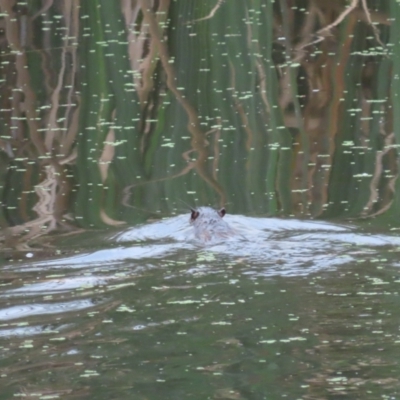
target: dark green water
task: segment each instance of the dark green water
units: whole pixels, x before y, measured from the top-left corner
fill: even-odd
[[[76,1],[0,0],[0,399],[242,399],[367,400],[399,398],[400,320],[399,294],[400,210],[399,168],[400,124],[400,4],[395,0],[342,1],[274,0],[88,0]],[[226,220],[235,230],[221,241],[199,244],[189,222],[190,206],[227,207]]]
[[[15,262],[4,268],[0,296],[0,330],[2,399],[30,395],[39,398],[96,398],[175,399],[179,398],[268,399],[360,398],[365,399],[396,398],[399,390],[398,374],[400,273],[399,266],[400,238],[362,231],[358,228],[327,224],[235,217],[233,222],[259,229],[257,237],[246,231],[247,238],[203,247],[194,242],[160,238],[136,242],[135,233],[143,238],[157,234],[164,227],[179,229],[187,220],[185,216],[161,223],[127,231],[123,235],[130,243],[45,261]]]

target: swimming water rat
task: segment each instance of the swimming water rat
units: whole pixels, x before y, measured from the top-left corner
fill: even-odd
[[[222,220],[226,213],[225,207],[218,210],[208,207],[200,207],[196,209],[191,209],[190,223],[194,226],[194,233],[196,238],[203,242],[214,242],[220,241],[229,237],[233,234],[233,230],[226,221]]]

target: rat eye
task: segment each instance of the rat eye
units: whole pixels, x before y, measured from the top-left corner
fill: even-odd
[[[225,208],[222,208],[218,211],[218,215],[219,214],[221,218],[225,216],[226,212]]]
[[[197,210],[191,209],[191,220],[193,221],[198,218],[200,214]]]

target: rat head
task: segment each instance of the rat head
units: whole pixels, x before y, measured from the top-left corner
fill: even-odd
[[[191,209],[191,213],[190,222],[193,223],[197,220],[201,221],[202,220],[207,220],[210,222],[224,217],[226,213],[225,207],[218,210],[213,209],[209,207],[201,207],[197,209]]]
[[[209,207],[201,207],[196,209],[192,209],[191,212],[190,223],[193,224],[195,237],[204,243],[213,242],[217,242],[231,236],[233,232],[229,225],[222,219],[226,213],[225,209],[216,210]]]

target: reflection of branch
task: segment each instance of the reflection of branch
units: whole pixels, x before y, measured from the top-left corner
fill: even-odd
[[[67,133],[62,137],[62,141],[60,145],[60,153],[67,157],[70,153],[78,132],[78,123],[80,107],[79,97],[76,99],[78,103],[77,107],[74,111],[72,98],[75,90],[75,81],[78,62],[76,52],[77,54],[77,46],[70,46],[66,44],[65,48],[68,49],[71,59],[71,70],[69,74],[70,80],[69,88],[67,94],[67,107],[65,112],[64,131]],[[77,0],[73,0],[71,1],[65,2],[64,13],[65,20],[68,27],[68,30],[71,37],[79,37],[79,8],[77,4]],[[72,114],[70,119],[71,112]]]
[[[376,41],[383,47],[385,47],[379,37],[379,31],[374,24],[371,17],[371,12],[368,8],[366,0],[355,0],[351,0],[351,4],[330,24],[316,32],[317,39],[316,40],[303,45],[300,49],[316,44],[324,40],[324,38],[328,32],[342,22],[351,12],[355,11],[360,1],[363,9],[362,13],[366,20],[368,24],[373,30]],[[378,13],[374,13],[375,19],[378,19],[379,22],[389,24],[383,20]],[[361,14],[359,18],[362,18]],[[320,34],[324,33],[324,35]]]
[[[317,35],[330,30],[335,27],[344,20],[345,17],[349,14],[357,7],[359,0],[352,0],[351,4],[342,12],[334,22],[316,32]]]
[[[162,64],[167,76],[167,86],[174,94],[188,115],[189,121],[189,125],[188,127],[191,132],[196,131],[200,131],[198,117],[196,111],[189,102],[188,102],[177,88],[176,83],[176,77],[172,66],[169,62],[169,57],[167,48],[164,41],[162,40],[157,23],[153,14],[148,8],[145,0],[140,0],[142,11],[149,25],[152,38],[156,43],[158,47]]]
[[[8,18],[5,18],[5,30],[8,42],[15,56],[15,64],[17,72],[17,84],[24,94],[25,97],[24,104],[27,124],[29,128],[29,135],[39,154],[43,157],[46,153],[46,149],[38,130],[38,117],[35,109],[36,97],[31,85],[26,54],[20,43],[19,34],[19,29],[16,16],[13,10],[16,1],[0,0],[0,9],[8,15]]]
[[[53,4],[53,0],[45,0],[44,5],[40,10],[33,15],[32,20],[32,21],[38,17],[40,15],[45,13]]]
[[[103,185],[106,181],[108,176],[109,167],[114,157],[115,153],[115,132],[113,128],[111,128],[108,133],[104,142],[103,150],[98,161],[98,165]],[[107,215],[106,211],[102,204],[100,211],[100,216],[102,221],[106,224],[110,226],[116,226],[126,223],[124,222],[113,219]],[[112,120],[115,120],[115,115],[116,111],[114,110],[112,114]]]
[[[59,105],[60,95],[63,85],[66,63],[66,50],[64,47],[62,51],[61,62],[61,67],[58,75],[57,84],[52,93],[51,98],[51,106],[50,113],[48,119],[48,124],[46,132],[45,142],[47,150],[50,152],[52,151],[54,144],[55,134],[59,131],[59,127],[57,121],[57,116],[59,109]]]
[[[221,196],[221,205],[225,204],[226,200],[226,196],[221,186],[214,178],[210,176],[205,167],[208,154],[206,150],[207,144],[206,138],[204,133],[201,129],[196,109],[190,103],[182,94],[178,89],[176,85],[177,81],[173,67],[169,61],[169,55],[165,41],[161,36],[158,25],[153,13],[149,9],[146,0],[140,0],[141,8],[145,19],[148,23],[152,38],[156,43],[159,51],[161,62],[167,77],[167,86],[174,95],[187,114],[188,120],[188,129],[192,136],[192,140],[191,144],[198,154],[198,158],[195,162],[196,172]]]
[[[318,38],[316,40],[303,45],[299,48],[299,50],[312,45],[319,43],[324,40],[324,38],[331,29],[335,27],[344,20],[344,18],[354,10],[355,10],[358,4],[359,0],[352,0],[352,2],[337,18],[337,19],[327,26],[317,31],[315,34]],[[320,34],[324,33],[324,35]]]
[[[131,193],[130,193],[133,188],[144,185],[149,184],[161,182],[177,178],[186,175],[188,172],[196,167],[196,161],[192,161],[190,158],[190,154],[196,150],[192,148],[182,154],[183,159],[189,164],[179,172],[171,176],[161,178],[149,181],[143,182],[139,182],[128,186],[124,188],[123,193],[123,199],[121,203],[127,207],[138,209],[128,203]],[[214,142],[216,147],[218,144],[218,141],[220,130],[212,129],[204,134],[207,136],[212,133],[216,133],[216,139]],[[219,150],[215,147],[214,154],[216,154],[214,162],[214,171],[218,170],[217,169],[217,163],[219,155]],[[216,177],[214,173],[214,178],[216,181]],[[222,122],[218,122],[219,124]]]
[[[295,44],[293,51],[295,57],[291,62],[298,62],[304,59],[306,55],[306,51],[303,51],[304,47],[309,46],[309,39],[312,35],[313,29],[314,31],[315,22],[317,14],[317,9],[313,3],[311,3],[309,8],[305,17],[305,21],[303,24],[299,35],[301,38],[299,42]]]
[[[148,106],[149,98],[154,87],[154,72],[158,65],[158,49],[156,43],[150,39],[149,28],[148,24],[144,23],[138,24],[138,17],[140,10],[140,4],[136,1],[133,7],[131,0],[122,0],[122,12],[124,16],[126,25],[128,32],[128,49],[130,62],[133,73],[133,78],[136,88],[136,92],[139,98],[141,107],[144,108]],[[166,22],[168,14],[168,10],[170,5],[170,0],[163,0],[157,6],[157,10],[155,18],[160,26],[166,26]]]
[[[208,15],[199,19],[193,20],[188,22],[188,24],[195,22],[197,22],[209,19],[213,17],[217,11],[221,6],[224,1],[225,0],[218,0],[217,4],[215,6]]]
[[[394,143],[395,141],[394,133],[390,133],[385,139],[384,144],[384,149],[381,151],[376,153],[376,159],[374,175],[370,183],[370,188],[371,194],[369,200],[366,205],[365,205],[361,216],[364,217],[367,215],[369,217],[374,217],[381,214],[385,212],[392,206],[393,200],[388,202],[386,205],[374,213],[372,214],[368,214],[372,209],[374,205],[379,199],[379,191],[380,179],[384,170],[383,162],[383,158],[391,149],[390,144]],[[389,181],[388,187],[391,189],[392,193],[395,193],[395,182],[398,177],[396,176]]]
[[[121,204],[127,207],[132,208],[138,208],[129,204],[129,200],[131,195],[131,190],[136,187],[141,186],[146,184],[155,183],[161,182],[177,178],[181,176],[185,175],[191,170],[195,168],[196,164],[196,162],[190,162],[186,167],[176,174],[167,177],[161,178],[146,182],[139,182],[128,186],[124,188],[123,193]],[[192,149],[188,152],[193,151]],[[184,153],[185,154],[189,152]]]
[[[125,23],[128,33],[127,37],[128,41],[128,52],[131,69],[133,73],[133,78],[136,88],[140,88],[141,82],[140,75],[138,72],[141,68],[142,57],[144,48],[146,41],[147,29],[147,25],[141,24],[140,30],[139,32],[135,26],[140,12],[140,6],[137,1],[133,7],[131,0],[121,0],[122,13],[125,19]],[[138,91],[138,96],[141,102],[142,100],[140,91]]]
[[[371,27],[374,33],[375,38],[378,43],[383,47],[385,47],[379,37],[379,32],[375,25],[373,23],[371,19],[371,15],[368,9],[368,7],[366,1],[367,0],[361,0],[363,9],[365,13],[367,20],[368,23]]]
[[[230,61],[231,79],[231,88],[233,89],[232,94],[236,110],[242,122],[242,126],[247,134],[246,149],[249,151],[251,147],[253,140],[254,135],[251,129],[250,124],[242,103],[239,99],[237,94],[235,90],[236,84],[236,72],[231,62]]]

